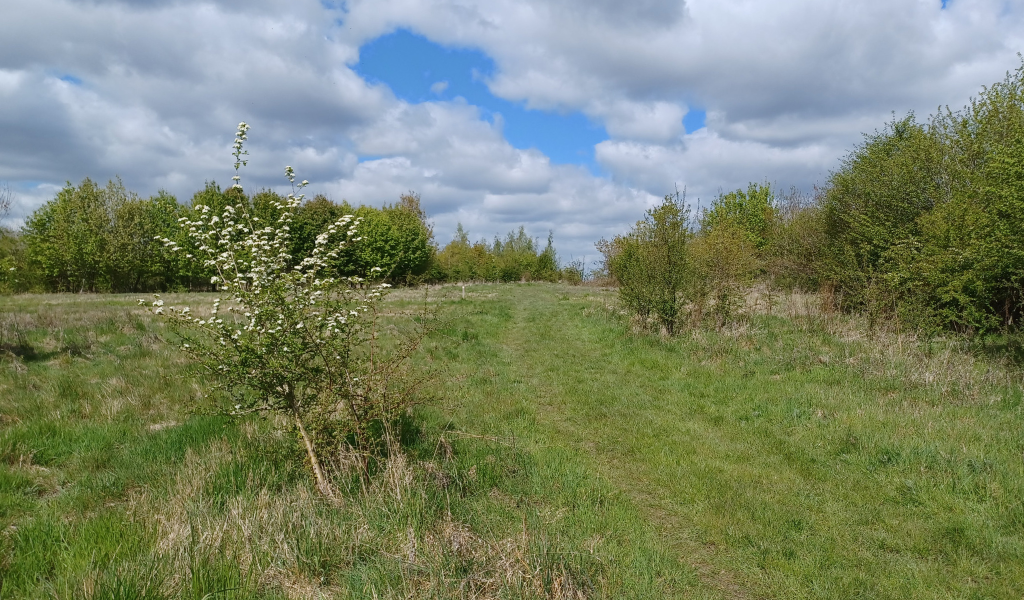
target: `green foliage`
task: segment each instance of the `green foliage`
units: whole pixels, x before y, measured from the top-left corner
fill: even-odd
[[[866,300],[865,294],[872,281],[888,268],[889,249],[920,235],[919,219],[942,200],[943,189],[941,185],[942,145],[925,125],[918,124],[912,114],[901,120],[894,120],[883,129],[869,136],[844,162],[841,168],[833,174],[825,191],[822,210],[827,243],[824,271],[849,306],[862,306]]]
[[[87,178],[76,188],[69,183],[57,195],[55,199],[42,206],[28,220],[25,227],[26,244],[32,260],[45,280],[56,290],[87,291],[95,290],[101,286],[102,272],[102,258],[105,253],[105,236],[110,224],[106,204],[98,186]]]
[[[294,257],[305,257],[311,254],[315,246],[316,237],[346,214],[351,214],[355,211],[351,207],[336,204],[323,195],[318,194],[297,208],[292,219],[289,253]]]
[[[767,184],[750,183],[746,193],[741,189],[725,194],[719,195],[701,216],[701,229],[712,230],[721,227],[731,227],[741,232],[758,251],[763,251],[770,244],[772,231],[776,218],[775,194]]]
[[[372,268],[379,267],[390,281],[406,283],[414,281],[426,273],[435,252],[432,229],[421,206],[419,195],[410,192],[401,196],[399,202],[379,209],[362,205],[353,213],[362,220],[359,244],[353,244],[349,250],[341,255],[340,272],[347,275],[367,275]]]
[[[4,231],[0,236],[0,291],[19,291],[34,284],[47,291],[135,292],[179,290],[210,290],[211,269],[191,259],[198,251],[188,231],[179,226],[179,219],[194,219],[204,208],[220,215],[227,206],[241,207],[259,223],[273,223],[280,219],[282,196],[267,188],[248,196],[236,186],[223,191],[215,182],[207,182],[184,207],[164,191],[146,200],[126,189],[119,179],[102,188],[87,178],[78,187],[69,184],[50,201],[34,212],[22,232]],[[361,243],[349,246],[332,261],[332,269],[337,276],[368,276],[370,269],[380,265],[391,282],[410,283],[426,275],[435,254],[432,229],[415,193],[404,194],[397,203],[380,208],[334,203],[321,195],[296,209],[289,252],[294,265],[311,255],[316,238],[343,215],[353,213],[363,220],[365,230]],[[184,252],[168,253],[157,238],[171,240]]]
[[[917,123],[912,116],[894,121],[860,145],[829,181],[822,208],[826,241],[823,272],[849,308],[889,307],[889,313],[911,315],[922,326],[958,329],[965,332],[987,332],[1016,325],[1021,318],[1024,277],[1024,247],[1020,235],[1024,218],[1024,64],[1004,80],[986,89],[961,112],[946,111],[933,117],[927,125]]]
[[[795,189],[778,197],[770,236],[771,244],[762,254],[766,285],[788,290],[813,291],[820,289],[822,282],[823,254],[826,242],[822,212],[817,198],[809,198]]]
[[[724,221],[718,223],[714,228],[702,231],[694,240],[690,249],[694,270],[689,297],[692,303],[689,317],[691,324],[698,325],[708,318],[717,329],[736,319],[743,307],[746,294],[759,266],[756,248],[751,240],[748,230],[732,222]]]
[[[542,249],[536,240],[528,235],[522,225],[517,231],[510,231],[504,239],[497,237],[490,244],[482,240],[474,244],[469,241],[469,236],[460,222],[453,240],[437,253],[431,278],[437,281],[457,282],[472,281],[504,282],[529,281],[557,281],[561,275],[556,251],[553,244],[553,233],[549,233],[546,245]]]
[[[679,320],[682,307],[693,298],[695,276],[692,258],[688,252],[688,245],[693,237],[689,211],[684,199],[678,195],[666,195],[661,205],[647,211],[644,219],[638,222],[628,234],[598,243],[598,248],[605,257],[606,269],[618,283],[620,301],[645,324],[651,318],[669,334],[674,331]]]
[[[120,180],[112,181],[103,189],[87,178],[77,187],[68,183],[57,195],[30,216],[23,232],[28,262],[38,274],[45,288],[61,291],[121,291],[165,289],[173,285],[175,275],[163,257],[160,244],[154,240],[158,236],[173,235],[177,227],[178,206],[174,198],[162,193],[150,199],[144,199],[126,189]]]
[[[587,280],[588,274],[585,267],[584,261],[580,259],[574,259],[560,270],[560,280],[571,285],[580,285]]]

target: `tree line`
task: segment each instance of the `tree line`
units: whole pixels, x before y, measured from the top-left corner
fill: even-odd
[[[51,200],[39,207],[19,230],[0,229],[0,292],[105,292],[208,291],[214,289],[209,269],[197,266],[190,256],[193,242],[182,225],[205,206],[219,214],[226,205],[244,205],[251,215],[268,225],[276,222],[282,199],[275,191],[263,189],[249,195],[235,187],[224,190],[210,181],[185,204],[163,191],[146,199],[127,189],[119,179],[100,185],[88,178],[77,185],[68,183]],[[319,194],[296,208],[290,228],[289,256],[297,264],[312,253],[316,238],[341,217],[349,214],[360,220],[358,239],[332,258],[331,271],[336,276],[367,275],[374,266],[383,270],[388,281],[399,284],[424,282],[558,280],[562,275],[551,235],[543,247],[521,227],[502,238],[471,243],[461,224],[454,239],[440,250],[434,240],[433,229],[416,193],[403,194],[396,203],[378,207],[337,203]],[[183,252],[169,252],[162,239],[173,241]]]
[[[765,183],[719,195],[703,210],[693,212],[679,194],[669,196],[625,234],[597,243],[605,258],[604,272],[618,284],[623,303],[645,322],[670,330],[709,321],[721,325],[734,315],[749,285],[756,283],[769,289],[798,289],[818,292],[837,309],[865,311],[872,320],[894,318],[908,325],[930,331],[951,330],[967,333],[986,333],[1016,328],[1022,318],[1024,283],[1024,64],[1001,81],[985,88],[961,110],[943,109],[922,122],[913,113],[894,119],[869,135],[845,157],[826,182],[809,197],[796,192],[780,193]]]
[[[923,121],[912,114],[892,120],[862,140],[813,194],[784,193],[763,182],[716,196],[708,207],[694,211],[681,193],[668,196],[624,234],[597,243],[605,258],[602,273],[618,287],[623,303],[643,320],[670,331],[701,323],[725,324],[736,315],[750,286],[819,292],[834,308],[865,311],[873,320],[894,318],[923,329],[983,333],[1016,328],[1024,314],[1024,96],[1024,62],[1021,67],[982,91],[960,110],[942,109]],[[30,216],[22,230],[0,232],[0,290],[120,292],[211,289],[209,274],[165,250],[156,238],[167,238],[187,249],[188,235],[177,223],[203,205],[216,209],[243,201],[259,217],[271,221],[280,196],[267,189],[249,195],[209,183],[186,204],[165,193],[142,199],[116,179],[103,187],[87,179],[77,186],[69,184]],[[345,213],[361,218],[360,240],[338,255],[332,267],[339,276],[359,274],[374,266],[383,268],[392,282],[499,281],[581,281],[581,265],[560,266],[550,235],[545,246],[520,228],[503,237],[473,242],[460,224],[453,241],[439,249],[417,195],[410,193],[383,207],[354,206],[317,196],[295,210],[290,253],[296,262],[308,255],[318,234]]]

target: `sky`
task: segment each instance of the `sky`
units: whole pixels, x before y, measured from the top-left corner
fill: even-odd
[[[540,239],[552,230],[561,259],[598,257],[593,242],[623,232],[666,194],[684,189],[690,202],[707,205],[716,194],[759,182],[807,191],[822,184],[864,135],[913,110],[922,119],[944,106],[956,108],[1021,64],[1018,52],[1024,50],[1024,0],[774,0],[547,0],[167,0],[0,0],[0,180],[15,193],[9,224],[16,225],[68,182],[117,178],[145,197],[164,189],[184,202],[208,180],[231,183],[233,135],[239,120],[251,125],[243,186],[286,190],[285,165],[311,184],[307,191],[358,204],[383,205],[411,190],[419,193],[443,246],[461,221],[473,239],[492,238],[522,224]]]

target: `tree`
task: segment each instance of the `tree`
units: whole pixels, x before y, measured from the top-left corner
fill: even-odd
[[[252,413],[286,416],[294,425],[307,455],[317,487],[325,496],[333,493],[323,452],[349,446],[361,457],[362,475],[368,477],[368,461],[379,428],[388,429],[410,406],[415,385],[405,385],[411,357],[426,333],[430,321],[416,320],[408,337],[385,339],[379,306],[390,285],[354,276],[339,278],[332,275],[330,264],[344,250],[359,241],[360,220],[351,214],[342,216],[316,237],[310,255],[298,262],[287,252],[292,243],[290,229],[304,196],[293,193],[270,206],[278,216],[272,223],[258,218],[241,193],[229,195],[240,202],[224,204],[220,213],[203,204],[181,223],[195,243],[196,259],[215,273],[210,279],[225,296],[216,299],[209,314],[194,314],[189,307],[166,307],[160,298],[149,303],[155,313],[170,316],[180,349],[196,361],[213,387],[223,393],[222,412],[234,416]],[[235,151],[237,173],[248,126],[242,122],[237,133]],[[173,253],[185,252],[171,238],[161,240]],[[285,171],[296,192],[308,182],[296,183],[291,166]],[[370,268],[371,274],[381,274],[380,268]],[[239,175],[232,189],[240,190]]]
[[[77,187],[68,182],[55,198],[42,206],[30,216],[24,229],[28,255],[49,287],[63,291],[99,291],[103,286],[104,260],[107,255],[107,233],[110,217],[103,189],[87,178]],[[118,186],[111,181],[110,187]]]
[[[824,250],[825,272],[847,305],[853,307],[863,306],[868,297],[869,289],[882,281],[891,258],[889,250],[921,235],[919,219],[947,197],[942,181],[943,148],[938,138],[910,114],[904,119],[893,121],[870,136],[846,158],[841,168],[832,174],[823,198],[822,215],[827,244]]]

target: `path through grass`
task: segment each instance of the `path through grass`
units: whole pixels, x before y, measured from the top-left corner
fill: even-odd
[[[484,374],[468,388],[481,395],[473,422],[504,408],[494,427],[534,433],[537,443],[572,449],[615,487],[632,497],[682,563],[699,572],[701,583],[727,596],[794,598],[1014,598],[1024,597],[1024,437],[1019,387],[980,384],[957,396],[940,386],[916,382],[915,364],[878,365],[880,351],[872,341],[847,341],[821,328],[777,317],[756,319],[744,332],[706,333],[669,340],[633,334],[601,308],[608,298],[545,287],[512,287],[495,298],[475,300],[482,314],[493,320],[495,302],[508,314],[503,326],[490,328],[470,364]],[[514,426],[518,414],[529,415],[525,425]]]
[[[0,597],[50,598],[838,598],[1021,598],[1024,594],[1024,423],[1017,375],[967,354],[920,355],[821,321],[759,316],[742,329],[665,338],[633,333],[608,307],[614,296],[605,291],[547,285],[469,286],[466,300],[450,299],[455,317],[447,335],[461,343],[434,349],[449,365],[452,379],[441,385],[449,401],[419,410],[402,459],[391,462],[370,490],[351,489],[340,502],[326,502],[316,496],[295,440],[255,420],[234,423],[186,411],[203,391],[171,349],[159,342],[162,326],[134,308],[132,298],[108,296],[29,296],[0,299],[6,357],[0,364]]]

